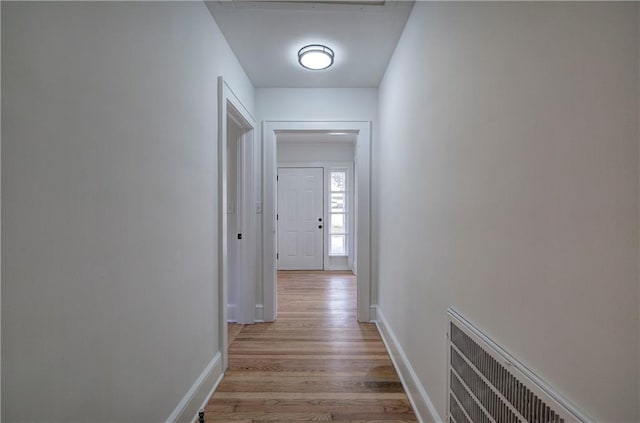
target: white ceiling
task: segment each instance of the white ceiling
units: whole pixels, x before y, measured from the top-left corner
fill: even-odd
[[[357,132],[334,132],[307,130],[305,131],[278,131],[276,139],[278,143],[348,143],[355,144],[357,140]]]
[[[382,77],[411,11],[414,1],[343,1],[331,0],[319,2],[315,1],[255,1],[228,0],[206,2],[214,18],[255,87],[377,87]],[[306,44],[325,44],[335,51],[335,62],[331,68],[321,71],[313,71],[302,68],[297,61],[297,51]]]

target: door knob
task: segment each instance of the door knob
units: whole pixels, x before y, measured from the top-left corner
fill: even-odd
[[[319,229],[323,229],[321,228],[324,226],[320,225],[318,227]]]
[[[321,222],[322,222],[322,218],[318,218],[318,221]]]

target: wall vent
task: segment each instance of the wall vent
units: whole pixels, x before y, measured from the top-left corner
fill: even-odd
[[[454,310],[449,308],[447,402],[447,419],[449,423],[516,423],[521,422],[544,423],[584,423],[593,422],[568,401],[516,359],[495,343]]]

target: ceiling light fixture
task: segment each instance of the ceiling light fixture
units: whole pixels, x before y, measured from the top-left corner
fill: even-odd
[[[334,53],[332,49],[326,46],[317,44],[313,44],[302,47],[298,52],[298,60],[301,66],[307,69],[314,70],[321,70],[329,68],[334,63]]]

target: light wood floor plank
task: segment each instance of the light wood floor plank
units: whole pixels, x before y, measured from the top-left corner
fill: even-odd
[[[296,272],[278,272],[278,319],[275,323],[248,325],[231,325],[229,331],[229,368],[222,382],[206,407],[205,418],[207,422],[276,422],[281,423],[311,421],[351,422],[371,423],[378,422],[417,422],[416,418],[375,325],[358,323],[356,319],[356,280],[352,274],[343,272]]]

